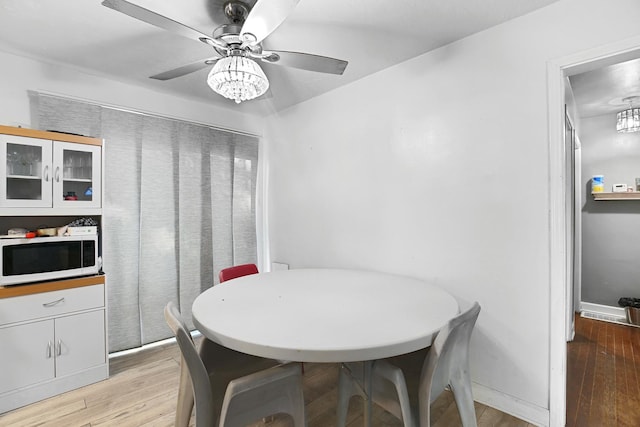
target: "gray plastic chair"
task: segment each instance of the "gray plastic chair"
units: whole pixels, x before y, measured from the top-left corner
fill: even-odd
[[[178,407],[176,413],[176,426],[188,426],[195,397],[196,427],[239,427],[266,417],[280,413],[289,414],[293,419],[295,426],[306,426],[302,388],[302,380],[299,368],[295,365],[279,365],[276,361],[260,358],[231,350],[204,339],[199,353],[189,332],[175,304],[169,301],[164,311],[166,321],[175,334],[181,353],[181,379],[180,386],[190,391],[178,399]]]
[[[477,426],[469,372],[469,341],[481,307],[476,301],[470,308],[447,323],[438,333],[431,347],[424,350],[393,358],[374,361],[372,369],[372,383],[373,397],[372,401],[403,421],[405,427],[430,427],[430,406],[448,385],[454,396],[462,422],[463,427],[473,427]],[[337,421],[337,427],[344,427],[349,403],[352,396],[358,395],[364,398],[364,393],[361,386],[363,377],[361,363],[346,363],[341,366],[339,377]]]

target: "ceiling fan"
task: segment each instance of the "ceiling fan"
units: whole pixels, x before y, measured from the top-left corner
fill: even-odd
[[[211,35],[207,35],[186,25],[125,0],[103,0],[102,5],[132,17],[180,35],[205,43],[213,48],[215,56],[197,61],[150,77],[159,80],[167,80],[182,76],[212,65],[207,82],[214,91],[239,103],[263,95],[269,87],[268,79],[256,61],[325,73],[341,75],[349,62],[333,58],[298,52],[267,50],[263,49],[262,43],[293,11],[299,0],[258,0],[251,6],[252,0],[229,0],[220,5],[227,22],[214,29]]]

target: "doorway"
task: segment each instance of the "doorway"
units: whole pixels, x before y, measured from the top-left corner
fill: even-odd
[[[550,207],[550,303],[551,310],[550,349],[550,425],[564,425],[566,414],[566,378],[567,338],[574,307],[572,276],[575,270],[573,245],[575,234],[572,223],[573,218],[572,214],[574,201],[573,193],[581,190],[568,183],[573,179],[574,163],[568,158],[572,152],[565,142],[566,129],[565,100],[566,79],[570,76],[633,59],[640,58],[640,37],[636,37],[553,61],[548,64],[549,134],[549,157],[550,173],[549,177]]]
[[[581,234],[576,229],[575,236],[584,238],[584,247],[576,247],[575,260],[583,260],[582,272],[584,276],[576,291],[582,291],[582,298],[575,307],[586,316],[602,320],[626,322],[625,310],[618,306],[618,299],[626,296],[637,297],[637,267],[640,263],[640,205],[636,200],[638,192],[627,194],[627,188],[634,191],[640,163],[640,134],[636,132],[618,132],[617,119],[620,112],[630,108],[629,98],[638,100],[634,107],[640,106],[640,59],[633,59],[569,76],[567,84],[573,101],[573,116],[580,120],[578,132],[582,138],[585,158],[582,168],[585,178],[577,184],[575,194],[583,199],[575,221],[584,220],[584,227]],[[591,177],[601,175],[603,193],[597,198],[591,195]],[[611,193],[614,187],[618,190],[624,190],[625,194]],[[581,166],[575,162],[576,170]],[[609,200],[617,196],[618,200]]]

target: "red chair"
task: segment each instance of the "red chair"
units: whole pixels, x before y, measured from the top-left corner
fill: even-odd
[[[240,265],[234,266],[223,269],[219,272],[219,282],[221,283],[229,280],[248,275],[255,274],[259,273],[257,266],[254,264],[244,264]]]

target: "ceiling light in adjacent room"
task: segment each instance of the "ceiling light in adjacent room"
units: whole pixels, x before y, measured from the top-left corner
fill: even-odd
[[[622,100],[629,103],[629,108],[623,111],[617,113],[617,131],[622,133],[629,132],[633,132],[640,131],[640,107],[633,107],[633,103],[638,104],[638,101],[640,101],[640,96],[630,96]]]

